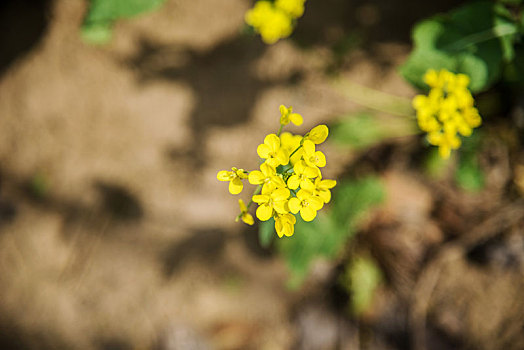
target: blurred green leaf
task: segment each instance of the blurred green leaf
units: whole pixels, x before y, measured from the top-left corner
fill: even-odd
[[[460,149],[460,155],[459,160],[455,174],[455,180],[460,187],[465,190],[475,192],[483,189],[485,180],[484,177],[484,173],[479,163],[478,158],[479,150],[481,146],[482,136],[482,132],[478,131],[473,133],[470,137],[463,139],[463,143]]]
[[[444,68],[454,72],[467,74],[471,77],[470,89],[474,92],[484,90],[500,78],[502,59],[512,57],[512,50],[507,46],[517,29],[515,25],[501,18],[496,19],[494,12],[494,3],[487,1],[480,1],[467,4],[451,12],[446,16],[435,16],[416,25],[413,31],[413,37],[415,48],[406,62],[401,68],[401,74],[411,83],[420,88],[426,88],[423,79],[424,72],[431,68],[438,70]]]
[[[87,16],[86,17],[84,23],[103,22],[110,22],[122,18],[129,18],[145,12],[151,11],[159,7],[166,0],[91,0]]]
[[[371,115],[365,113],[361,113],[353,116],[347,117],[332,127],[331,132],[331,139],[337,143],[349,145],[356,148],[363,148],[379,141],[385,137],[384,133]]]
[[[401,136],[411,135],[417,132],[416,127],[412,121],[408,118],[386,117],[381,117],[370,112],[362,112],[357,114],[343,117],[337,123],[331,127],[331,139],[336,143],[353,147],[354,148],[364,148],[390,138]]]
[[[450,164],[449,159],[443,159],[439,154],[437,147],[431,147],[428,151],[427,156],[425,160],[424,167],[427,174],[431,177],[435,179],[443,179],[448,169]]]
[[[466,157],[460,161],[457,169],[455,173],[455,179],[458,185],[465,190],[474,192],[482,190],[484,186],[484,174],[478,163],[476,157]]]
[[[153,11],[166,1],[164,0],[90,0],[89,8],[81,29],[81,38],[88,43],[97,45],[104,44],[110,41],[112,37],[112,29],[114,21],[123,18],[129,18],[145,12]]]
[[[112,37],[112,25],[108,24],[100,24],[94,23],[96,24],[86,25],[81,28],[81,36],[84,41],[90,44],[95,45],[100,45],[108,43]]]
[[[376,288],[379,286],[382,281],[382,274],[380,269],[376,263],[372,258],[365,256],[360,256],[353,260],[350,265],[344,283],[348,289],[351,295],[351,308],[353,313],[358,316],[364,312],[371,306]]]
[[[311,263],[316,259],[322,257],[329,259],[334,259],[344,247],[347,240],[353,236],[359,219],[373,206],[379,204],[384,198],[384,190],[380,180],[374,177],[359,180],[343,182],[336,187],[333,194],[331,210],[326,213],[324,209],[318,213],[317,218],[311,222],[304,222],[298,214],[295,229],[295,234],[291,237],[285,237],[277,241],[279,250],[286,261],[291,272],[290,287],[295,288],[299,286],[307,275]]]
[[[273,239],[276,234],[274,227],[274,220],[275,219],[271,218],[269,220],[260,222],[259,227],[259,241],[262,247],[267,248],[269,247]]]

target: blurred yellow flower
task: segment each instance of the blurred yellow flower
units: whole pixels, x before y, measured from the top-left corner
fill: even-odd
[[[460,148],[461,143],[458,134],[466,137],[472,135],[472,129],[481,125],[482,121],[477,109],[474,106],[474,100],[470,92],[467,87],[469,83],[469,77],[463,74],[455,74],[444,69],[438,72],[430,68],[424,76],[424,81],[431,89],[428,95],[418,95],[414,97],[412,104],[417,113],[417,119],[420,129],[428,133],[427,140],[431,144],[439,147],[439,153],[441,157],[447,159],[450,155],[452,150]]]

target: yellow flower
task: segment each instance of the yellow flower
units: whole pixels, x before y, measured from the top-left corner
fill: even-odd
[[[246,179],[248,176],[246,172],[242,169],[238,169],[233,166],[232,171],[228,171],[222,170],[217,173],[217,179],[220,181],[229,181],[229,192],[232,194],[238,194],[242,191],[243,187],[242,179]]]
[[[303,119],[301,115],[296,113],[292,113],[292,107],[287,108],[283,105],[280,105],[279,109],[281,114],[280,123],[282,125],[286,125],[290,123],[291,122],[296,125],[298,126],[302,124],[303,123]]]
[[[289,161],[291,165],[297,164],[296,163],[301,160],[303,151],[300,147],[303,137],[299,135],[294,135],[288,132],[285,132],[280,135],[281,142],[281,146],[290,156]]]
[[[250,172],[248,178],[250,184],[257,185],[263,184],[263,188],[268,187],[272,189],[286,186],[284,181],[281,177],[277,175],[275,168],[266,163],[260,165],[261,171],[256,170]]]
[[[289,155],[284,149],[280,147],[280,138],[274,134],[270,134],[265,137],[264,142],[257,147],[257,152],[260,157],[267,160],[266,161],[269,165],[275,168],[279,165],[286,165],[289,161]]]
[[[323,200],[324,203],[328,203],[330,201],[331,197],[331,193],[330,189],[331,189],[336,186],[336,180],[324,179],[326,180],[324,180],[319,177],[317,178],[316,178],[314,183],[314,187],[312,191],[312,194],[319,197]],[[308,187],[303,189],[308,190]]]
[[[320,144],[325,141],[328,135],[329,131],[328,127],[325,125],[319,125],[315,127],[304,136],[304,140],[309,140],[313,142],[315,144]]]
[[[253,225],[254,224],[254,220],[251,214],[248,213],[248,210],[245,204],[242,199],[239,199],[239,205],[241,213],[235,220],[237,223],[239,218],[245,223],[249,225]]]
[[[246,23],[250,25],[258,32],[259,32],[264,42],[268,44],[272,44],[280,39],[288,36],[292,33],[293,27],[292,18],[286,13],[280,9],[275,7],[270,1],[257,1],[254,7],[246,12],[245,19]]]
[[[303,158],[306,164],[311,167],[324,167],[326,164],[326,159],[323,153],[319,151],[315,151],[315,144],[309,140],[305,140],[303,143]]]
[[[413,99],[412,103],[417,113],[417,119],[419,127],[428,134],[427,138],[429,143],[439,147],[439,153],[442,158],[448,158],[451,151],[460,147],[461,141],[457,134],[464,136],[471,136],[473,128],[480,126],[482,121],[478,112],[474,105],[474,100],[470,92],[467,88],[469,81],[469,77],[463,74],[455,74],[444,69],[437,71],[429,69],[424,76],[424,82],[430,86],[431,90],[427,96],[422,95],[418,95]]]
[[[269,187],[265,187],[267,188],[262,190],[262,194],[253,196],[252,200],[259,205],[256,211],[256,215],[261,221],[265,221],[272,217],[274,211],[280,214],[284,214],[289,212],[287,205],[288,199],[290,195],[289,189],[285,188],[281,188],[273,190]]]
[[[300,212],[301,217],[305,221],[312,221],[316,217],[317,211],[321,209],[323,205],[322,199],[303,189],[298,191],[296,196],[289,199],[288,205],[290,210],[293,214]]]
[[[281,214],[275,213],[274,217],[275,223],[275,229],[280,239],[284,236],[292,236],[294,232],[294,226],[296,222],[296,219],[294,215],[289,213]]]
[[[305,0],[276,0],[275,5],[276,7],[281,9],[287,13],[293,18],[297,18],[302,16],[304,12],[304,6]]]
[[[320,175],[318,168],[311,167],[307,165],[304,161],[300,161],[293,166],[294,174],[287,179],[287,184],[289,188],[295,190],[300,186],[302,188],[311,188],[313,184],[311,179],[316,177]]]

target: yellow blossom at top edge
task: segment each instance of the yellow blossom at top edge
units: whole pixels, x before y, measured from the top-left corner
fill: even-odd
[[[261,36],[263,41],[267,44],[272,44],[280,39],[288,36],[292,33],[293,27],[292,18],[284,11],[276,7],[270,1],[257,1],[253,8],[247,11],[245,17],[246,23],[252,26]]]
[[[276,0],[275,5],[276,7],[281,9],[292,17],[297,18],[302,16],[304,12],[304,6],[305,0]]]

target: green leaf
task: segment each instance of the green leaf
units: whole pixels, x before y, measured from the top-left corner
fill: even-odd
[[[270,219],[266,221],[260,222],[259,227],[259,241],[262,247],[266,248],[269,247],[273,239],[276,234],[274,227],[274,220],[275,219],[271,218]]]
[[[458,165],[455,174],[455,180],[461,188],[467,191],[476,192],[483,189],[485,180],[483,171],[478,160],[478,155],[481,144],[482,135],[478,131],[469,137],[463,140],[463,144],[460,150],[460,156]]]
[[[88,11],[81,28],[81,36],[84,41],[90,44],[100,45],[108,43],[112,37],[112,30],[113,22],[121,18],[129,18],[145,12],[151,11],[159,7],[165,0],[91,0]]]
[[[379,126],[371,115],[365,113],[361,113],[353,116],[347,117],[331,128],[331,139],[335,142],[342,144],[349,145],[356,148],[362,148],[368,146],[377,142],[384,138],[385,136]]]
[[[369,257],[361,256],[352,261],[348,269],[345,283],[349,290],[351,295],[351,308],[354,314],[358,316],[364,312],[371,306],[376,288],[379,286],[382,281],[382,274],[380,269],[374,260]]]
[[[411,135],[418,132],[412,121],[407,118],[401,118],[389,116],[379,116],[371,112],[362,112],[342,117],[336,124],[331,127],[330,137],[336,144],[345,145],[355,148],[364,148],[390,138],[402,136]]]
[[[444,159],[439,155],[438,148],[432,146],[428,151],[427,157],[426,157],[424,165],[425,171],[429,176],[435,179],[443,179],[445,176],[450,164],[449,159]]]
[[[484,174],[478,163],[476,157],[468,157],[461,160],[455,174],[455,179],[458,185],[465,190],[475,192],[482,190],[484,186]]]
[[[368,210],[382,201],[384,197],[384,189],[379,179],[372,177],[359,180],[343,182],[336,187],[333,194],[331,210],[326,213],[324,209],[318,213],[317,218],[311,222],[304,222],[298,214],[294,235],[290,237],[284,237],[278,240],[278,249],[286,261],[291,273],[290,287],[295,288],[301,284],[307,275],[311,263],[318,258],[334,259],[344,247],[346,243],[354,234],[359,220]]]
[[[112,37],[112,25],[99,23],[95,23],[90,25],[86,25],[81,28],[81,36],[84,41],[89,44],[96,45],[100,45],[108,43]]]
[[[444,68],[454,72],[468,74],[471,80],[470,89],[475,92],[484,90],[500,78],[503,59],[511,57],[512,53],[508,45],[508,41],[517,31],[516,26],[500,18],[496,20],[493,3],[489,1],[480,1],[465,5],[451,12],[446,16],[435,16],[416,25],[413,31],[414,50],[400,71],[404,78],[417,87],[424,88],[423,76],[426,71],[431,68],[438,70]],[[504,57],[502,51],[505,46]]]
[[[101,22],[110,22],[122,18],[129,18],[145,12],[151,11],[159,7],[166,0],[91,0],[87,16],[86,17],[84,23]]]

